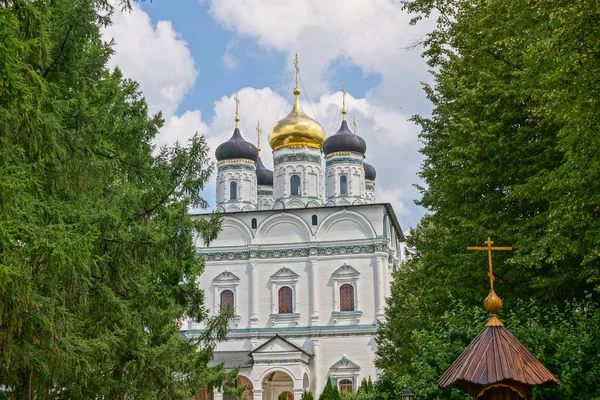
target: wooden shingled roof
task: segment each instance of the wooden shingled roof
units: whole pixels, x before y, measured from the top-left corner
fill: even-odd
[[[486,326],[482,332],[476,337],[438,381],[439,387],[445,387],[455,384],[467,385],[471,384],[485,386],[501,382],[512,381],[531,386],[544,384],[561,385],[560,381],[539,361],[529,351],[512,333],[499,323]]]

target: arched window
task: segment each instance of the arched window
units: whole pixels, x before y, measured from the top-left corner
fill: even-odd
[[[299,196],[300,194],[300,177],[297,175],[292,175],[290,179],[290,183],[291,187],[290,188],[290,192],[292,196]]]
[[[223,290],[220,295],[220,310],[222,313],[226,311],[233,311],[234,307],[234,293],[230,290]]]
[[[347,176],[345,175],[341,175],[340,178],[340,195],[344,196],[348,194],[347,185]]]
[[[251,228],[253,229],[257,229],[257,220],[256,218],[252,218],[251,223]]]
[[[237,183],[236,181],[232,181],[230,184],[230,200],[236,200],[237,198]]]
[[[314,226],[318,225],[318,219],[317,215],[312,215],[312,225]]]
[[[355,311],[354,296],[354,287],[349,284],[343,284],[340,288],[340,311]]]
[[[341,392],[345,392],[349,393],[353,391],[353,385],[352,380],[347,379],[343,379],[338,382],[339,387],[339,391]]]
[[[292,288],[284,286],[279,289],[278,294],[279,312],[280,314],[285,313],[293,313],[293,309]]]

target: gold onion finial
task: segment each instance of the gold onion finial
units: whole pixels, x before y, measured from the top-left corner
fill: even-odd
[[[285,117],[274,124],[269,133],[268,137],[269,143],[273,151],[277,150],[284,147],[308,147],[320,149],[326,138],[326,133],[322,126],[316,121],[305,114],[301,107],[299,99],[300,91],[298,87],[300,83],[299,78],[299,68],[298,55],[296,54],[294,61],[294,66],[296,74],[295,80],[296,86],[293,92],[295,96],[291,112]]]
[[[262,131],[260,127],[260,123],[258,120],[256,128],[257,134],[257,149],[260,154],[261,149],[260,144],[261,139],[261,135]]]
[[[495,293],[494,286],[494,282],[495,278],[493,274],[492,251],[499,250],[512,250],[512,247],[491,247],[494,243],[489,236],[484,243],[487,246],[471,246],[467,247],[467,250],[479,250],[488,252],[489,268],[488,276],[490,280],[490,292],[484,301],[484,308],[491,313],[491,317],[486,326],[503,326],[502,322],[497,317],[497,313],[502,307],[502,299]]]
[[[341,114],[342,112],[342,117],[345,122],[346,118],[346,113],[345,102],[346,92],[343,82],[341,87],[342,97],[342,103],[343,101],[342,109]]]
[[[235,105],[235,124],[236,122],[235,128],[239,128],[239,123],[240,119],[239,116],[239,102],[238,91],[236,91],[234,95]]]

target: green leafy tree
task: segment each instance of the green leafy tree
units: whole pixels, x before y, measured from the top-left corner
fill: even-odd
[[[223,367],[207,368],[215,342],[226,334],[226,316],[209,319],[203,305],[204,295],[195,283],[204,265],[194,252],[193,237],[198,234],[209,242],[219,230],[219,218],[195,222],[188,214],[188,208],[208,205],[199,194],[212,171],[205,140],[197,135],[187,143],[156,149],[152,142],[163,122],[160,114],[151,117],[135,82],[123,78],[118,70],[111,72],[105,67],[112,48],[101,40],[99,27],[110,22],[110,7],[104,0],[0,1],[0,240],[0,387],[4,395],[20,399],[48,397],[59,399],[190,398],[203,384],[218,385],[226,378]],[[189,341],[178,335],[179,324],[185,316],[208,323],[207,333]]]
[[[431,116],[414,116],[414,120],[421,128],[422,152],[425,158],[421,172],[424,183],[418,203],[429,210],[408,239],[408,262],[396,273],[387,309],[387,322],[379,328],[377,365],[385,372],[380,382],[392,383],[400,377],[421,375],[433,388],[438,377],[417,368],[413,360],[420,358],[419,332],[434,332],[450,304],[459,301],[467,307],[479,307],[488,290],[485,254],[465,251],[467,245],[480,245],[489,235],[500,245],[513,245],[514,252],[500,252],[494,256],[497,292],[505,299],[506,310],[516,310],[519,299],[533,299],[548,309],[563,309],[566,300],[582,300],[587,293],[598,293],[600,281],[600,260],[597,245],[600,238],[600,151],[600,103],[600,60],[598,56],[600,12],[597,2],[582,1],[568,4],[557,0],[535,1],[414,0],[404,2],[404,9],[415,14],[414,22],[430,15],[438,20],[435,28],[423,41],[423,54],[432,70],[434,83],[424,87],[433,108]],[[405,386],[422,387],[407,381]]]

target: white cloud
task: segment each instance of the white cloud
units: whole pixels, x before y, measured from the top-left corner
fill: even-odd
[[[133,3],[132,11],[121,11],[119,7],[115,7],[115,11],[112,17],[113,24],[104,29],[102,33],[104,40],[109,41],[114,38],[115,44],[113,48],[115,52],[108,63],[111,68],[118,66],[127,77],[137,81],[148,103],[151,114],[162,110],[166,117],[173,115],[187,92],[194,86],[198,73],[187,44],[173,28],[170,21],[159,21],[154,27],[149,17],[137,4]]]
[[[155,138],[154,143],[159,147],[166,144],[171,144],[177,141],[184,145],[197,133],[201,135],[207,134],[209,130],[208,126],[202,121],[201,111],[197,110],[192,111],[188,110],[180,116],[174,115],[166,119],[165,123],[158,136]]]
[[[227,44],[225,52],[221,59],[222,64],[224,68],[231,70],[237,69],[239,66],[239,61],[237,57],[234,53],[234,49],[238,46],[235,41],[230,40]]]
[[[290,71],[294,53],[299,53],[301,58],[301,75],[310,94],[317,96],[327,92],[331,86],[327,79],[329,66],[336,60],[360,67],[364,72],[381,74],[382,83],[369,94],[375,96],[372,102],[405,107],[409,113],[428,107],[420,87],[420,81],[428,79],[425,64],[418,52],[407,50],[429,30],[432,22],[422,22],[415,27],[409,25],[411,16],[401,10],[401,6],[397,0],[327,0],[282,1],[278,0],[210,0],[210,11],[214,18],[227,28],[243,36],[255,39],[264,48],[276,50],[287,54]]]

